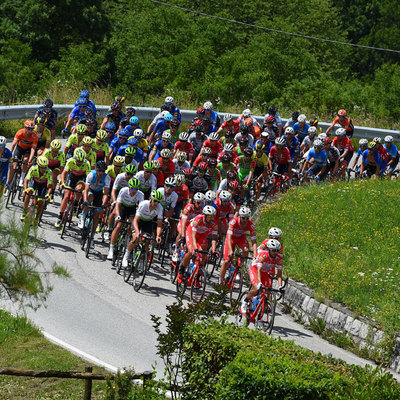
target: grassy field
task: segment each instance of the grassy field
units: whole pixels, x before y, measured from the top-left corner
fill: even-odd
[[[0,366],[27,369],[47,370],[48,369],[84,372],[85,367],[91,364],[47,341],[36,328],[31,325],[23,318],[14,318],[0,309]],[[2,375],[0,379],[0,400],[47,400],[82,399],[84,391],[84,381],[72,379],[38,378],[15,377]],[[106,392],[106,381],[93,381],[93,387],[92,400],[103,399]],[[107,372],[103,369],[93,366],[93,372]]]
[[[399,241],[400,237],[399,185],[397,181],[362,181],[293,188],[277,203],[264,206],[257,228],[259,240],[267,236],[268,228],[275,225],[282,229],[285,252],[284,267],[289,276],[305,283],[314,290],[318,299],[343,303],[358,313],[369,316],[388,330],[400,331],[400,295],[398,289],[399,284],[400,262]]]

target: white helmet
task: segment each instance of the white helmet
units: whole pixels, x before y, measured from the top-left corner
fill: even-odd
[[[282,235],[282,230],[276,227],[271,227],[268,233],[268,234],[270,237],[271,238],[280,238]]]
[[[216,197],[216,193],[214,191],[210,190],[208,190],[205,194],[205,200],[211,202],[211,201],[215,201]]]
[[[298,121],[299,123],[302,122],[306,122],[306,115],[302,114],[301,113],[298,117]]]
[[[173,105],[175,101],[173,97],[171,96],[167,96],[165,99],[165,103],[168,104]]]
[[[143,130],[139,128],[138,128],[134,130],[133,135],[135,138],[139,139],[143,138],[144,134]]]
[[[200,202],[204,202],[205,198],[204,194],[200,192],[198,192],[194,194],[193,199],[195,201]]]
[[[280,146],[284,146],[286,144],[286,140],[282,137],[278,137],[275,141],[275,145]]]
[[[169,178],[165,179],[164,184],[167,185],[171,185],[175,186],[176,185],[176,181],[174,177],[167,177]]]
[[[322,148],[323,146],[323,141],[322,141],[318,139],[316,139],[313,144],[314,146],[314,148]]]
[[[183,162],[187,160],[187,157],[186,152],[182,151],[180,151],[177,155],[177,157],[176,157],[178,161]]]
[[[285,130],[285,134],[294,134],[294,132],[293,128],[289,126],[289,128],[288,126]]]
[[[162,118],[166,116],[165,115],[169,114],[169,111],[165,110],[161,112]]]
[[[183,141],[187,141],[189,137],[189,134],[186,132],[181,132],[179,135],[179,140]]]
[[[249,208],[245,206],[241,206],[239,210],[239,216],[244,217],[250,217],[251,213],[251,212],[250,208]]]
[[[364,138],[363,138],[359,140],[359,145],[362,146],[367,146],[368,144],[368,140]],[[386,137],[385,140],[386,142]],[[392,139],[393,141],[393,138]]]
[[[4,136],[0,136],[0,146],[5,146],[6,142],[6,138]]]
[[[216,132],[212,132],[209,136],[209,140],[219,140],[219,134]]]
[[[224,120],[225,122],[229,121],[233,119],[233,116],[229,113],[228,113],[224,115]]]
[[[382,141],[380,137],[375,137],[374,136],[373,141],[377,143],[381,143],[381,141]]]
[[[267,241],[266,245],[269,250],[274,250],[279,251],[281,248],[282,247],[279,241],[275,239],[271,239]]]
[[[335,133],[336,136],[341,137],[346,135],[346,130],[343,128],[338,128]]]
[[[170,158],[171,156],[171,151],[169,149],[165,148],[161,150],[160,155],[163,158]]]
[[[251,116],[251,112],[250,109],[247,109],[243,110],[243,117],[246,118],[250,117]]]
[[[178,186],[182,186],[185,182],[185,175],[183,174],[177,174],[179,175],[175,175],[175,179],[177,187]]]
[[[230,201],[232,197],[232,195],[229,191],[225,190],[222,190],[219,194],[219,198],[222,200],[226,201]]]
[[[386,143],[392,143],[394,139],[393,138],[393,137],[389,135],[385,137],[384,140]]]
[[[216,214],[216,210],[213,206],[207,205],[203,208],[203,214],[207,216],[210,215],[215,216]]]
[[[234,148],[234,145],[230,143],[226,143],[224,146],[224,151],[227,152],[233,152]]]
[[[161,139],[163,140],[170,141],[172,136],[171,136],[170,132],[168,132],[164,131],[162,134]]]
[[[317,131],[317,128],[315,126],[311,126],[308,130],[308,134],[311,136],[312,136],[316,135]]]
[[[322,133],[318,135],[318,139],[322,141],[325,141],[323,140],[327,137],[326,133]]]
[[[204,110],[211,110],[213,109],[213,105],[210,101],[206,101],[208,102],[205,102],[203,106]]]

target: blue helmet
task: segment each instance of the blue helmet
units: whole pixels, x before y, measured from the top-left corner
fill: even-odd
[[[138,139],[134,137],[130,137],[128,140],[128,145],[130,145],[137,146],[139,143]]]
[[[84,98],[88,99],[90,96],[90,94],[88,90],[82,90],[80,93],[80,97],[83,98]]]
[[[129,123],[133,125],[138,125],[139,123],[139,121],[138,117],[134,116],[130,118]]]
[[[173,117],[172,114],[168,113],[164,116],[164,120],[166,121],[170,121],[168,122],[172,121]]]
[[[105,126],[105,129],[111,131],[115,132],[116,128],[115,124],[112,122],[107,122]]]
[[[89,101],[85,98],[82,98],[82,97],[78,99],[77,102],[77,106],[87,106],[88,102]]]
[[[119,133],[119,137],[125,137],[125,138],[129,137],[130,133],[124,128],[122,129],[120,129]]]

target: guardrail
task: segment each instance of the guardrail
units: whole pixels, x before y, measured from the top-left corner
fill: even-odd
[[[37,109],[41,105],[21,105],[17,106],[0,106],[0,120],[32,118]],[[396,141],[400,141],[400,131],[357,126],[354,127],[354,137],[371,139],[377,136],[382,137],[389,135],[393,136]],[[159,108],[151,107],[135,107],[136,111],[136,115],[139,119],[146,120],[152,120],[159,112]],[[55,104],[54,107],[57,111],[60,118],[67,117],[74,105],[70,104]],[[181,110],[182,120],[184,122],[190,122],[196,115],[196,111],[190,110]],[[104,118],[109,106],[100,105],[96,107],[98,111],[97,117]],[[330,125],[330,123],[324,122],[320,122],[319,124],[325,131]],[[260,124],[262,123],[264,118],[263,116],[254,116]],[[220,112],[219,114],[222,118],[227,113]],[[231,114],[235,117],[239,117],[239,114]],[[282,120],[286,122],[287,118]]]

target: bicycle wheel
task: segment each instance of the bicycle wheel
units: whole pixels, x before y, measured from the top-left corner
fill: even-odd
[[[184,274],[183,273],[183,278],[181,283],[180,284],[176,278],[176,288],[178,296],[183,296],[186,290],[188,278],[188,274],[186,270]]]
[[[142,286],[146,275],[147,269],[148,257],[144,247],[144,245],[141,250],[139,255],[137,256],[132,268],[133,285],[134,291],[138,292]]]
[[[201,265],[199,267],[191,282],[190,299],[195,303],[197,303],[203,300],[205,292],[206,284],[206,278],[205,274],[204,269]]]
[[[273,327],[275,315],[276,305],[276,292],[270,292],[267,297],[266,295],[262,304],[259,308],[257,313],[255,317],[255,322],[256,328],[261,329],[268,334],[271,334]]]
[[[170,281],[173,285],[175,282],[177,277],[179,264],[179,260],[178,262],[175,262],[171,260],[170,267]]]
[[[242,290],[243,278],[241,269],[238,269],[237,271],[233,273],[229,281],[228,282],[228,286],[230,289],[230,303],[232,307],[235,307],[238,303],[241,293]]]
[[[73,203],[70,201],[68,201],[67,207],[63,215],[61,233],[61,238],[63,238],[66,228],[67,224],[70,223],[70,222],[72,218],[73,207]]]
[[[8,193],[6,203],[6,208],[8,208],[9,203],[13,204],[16,195],[17,189],[17,180],[16,173],[13,177],[12,181],[8,190]]]
[[[220,252],[220,256],[219,257],[213,256],[211,259],[212,262],[211,263],[207,263],[206,268],[208,269],[206,270],[207,276],[207,280],[211,280],[213,273],[219,270],[223,259],[223,255],[221,250]]]
[[[122,266],[122,262],[123,258],[128,246],[130,238],[126,231],[124,235],[117,243],[118,246],[115,251],[114,254],[113,262],[115,261],[116,269],[117,274],[121,273]]]
[[[86,258],[88,258],[90,250],[90,246],[93,235],[93,217],[90,217],[90,220],[89,225],[87,228],[87,234],[85,246],[85,254]]]
[[[245,292],[243,292],[239,297],[238,301],[238,305],[236,306],[235,321],[236,325],[239,326],[247,326],[249,325],[250,315],[248,310],[247,315],[243,315],[240,310],[240,305],[242,301],[243,298],[247,297],[249,292],[247,291]]]
[[[171,229],[167,228],[164,233],[163,241],[163,245],[161,249],[161,254],[160,263],[161,267],[163,267],[167,252],[170,244],[169,243],[169,236],[170,230]]]

